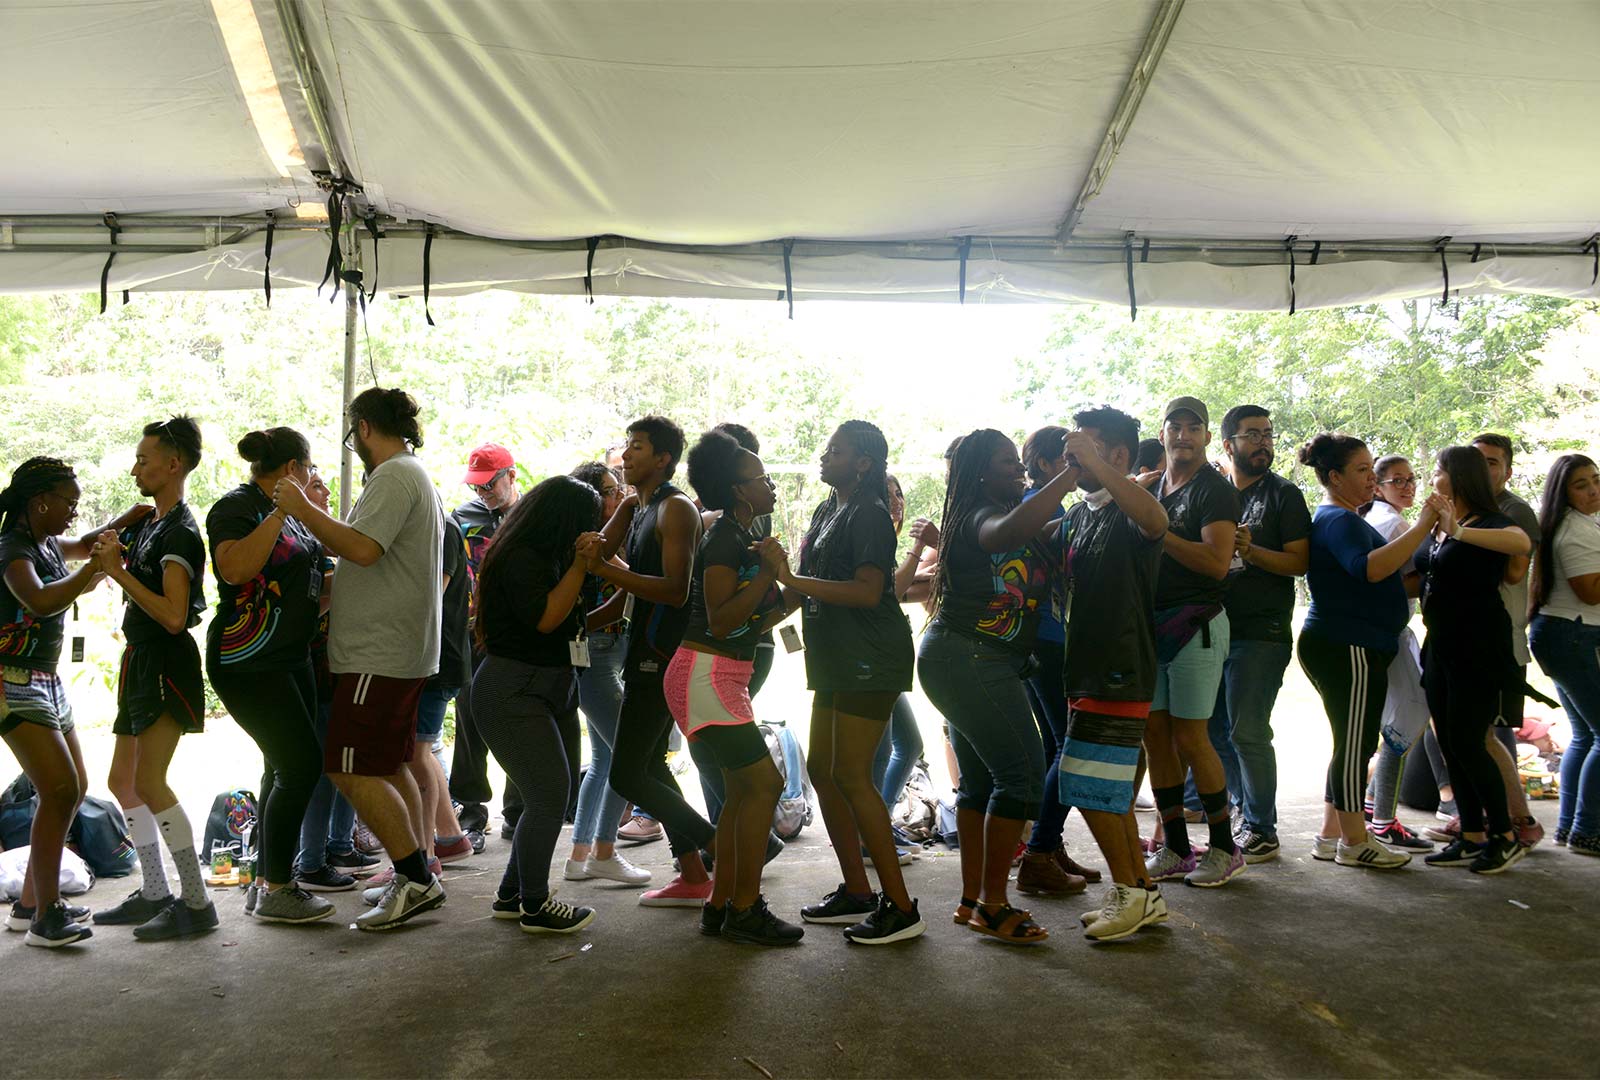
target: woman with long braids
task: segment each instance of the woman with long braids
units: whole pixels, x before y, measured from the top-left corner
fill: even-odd
[[[1540,511],[1541,539],[1533,567],[1530,646],[1543,671],[1553,679],[1573,734],[1561,760],[1559,816],[1555,842],[1580,855],[1600,855],[1600,525],[1595,516],[1600,510],[1600,474],[1593,460],[1581,454],[1559,456],[1549,470]]]
[[[788,613],[777,587],[776,565],[759,559],[755,520],[773,511],[776,491],[758,456],[742,448],[729,433],[715,429],[704,434],[687,456],[688,478],[706,509],[721,512],[698,544],[691,589],[690,612],[683,638],[665,674],[666,698],[676,723],[690,741],[700,745],[721,773],[724,802],[716,829],[713,889],[702,911],[701,932],[743,943],[778,946],[797,944],[805,931],[773,915],[760,891],[770,828],[783,783],[755,721],[749,692],[759,639]]]
[[[518,501],[500,526],[479,570],[475,638],[485,656],[471,683],[471,707],[480,736],[524,798],[525,807],[515,826],[510,856],[491,911],[496,918],[519,919],[522,931],[532,934],[576,932],[593,921],[594,910],[554,900],[547,879],[575,775],[573,760],[578,738],[578,668],[588,664],[584,609],[580,601],[586,577],[599,563],[600,496],[592,486],[564,474],[543,480]]]
[[[199,652],[189,631],[204,613],[203,577],[206,546],[185,497],[187,476],[201,461],[201,433],[192,419],[181,416],[145,426],[131,471],[141,495],[154,501],[156,511],[132,528],[124,544],[113,534],[103,534],[97,549],[98,568],[124,591],[126,606],[122,627],[126,642],[118,682],[118,712],[112,733],[117,737],[107,784],[124,810],[141,868],[141,887],[120,904],[96,917],[100,924],[135,923],[134,936],[142,940],[159,940],[213,930],[219,921],[201,872],[192,825],[166,777],[181,736],[203,730],[204,680]],[[172,897],[160,856],[163,840],[179,872],[180,896]]]
[[[27,931],[26,945],[56,948],[90,937],[88,908],[64,905],[59,892],[61,855],[70,826],[87,786],[87,775],[63,681],[57,673],[62,647],[66,610],[102,577],[91,558],[98,530],[81,538],[60,540],[75,520],[81,492],[73,468],[56,458],[34,456],[18,467],[0,496],[0,724],[0,734],[38,794],[30,836],[30,857],[20,899],[10,908],[7,929]],[[117,532],[148,516],[150,506],[136,506],[106,527]],[[91,560],[69,573],[67,561]]]
[[[1008,944],[1029,945],[1043,941],[1049,934],[1025,912],[1010,906],[1007,890],[1009,871],[1025,822],[1039,816],[1045,767],[1040,734],[1025,687],[1043,605],[1049,604],[1051,545],[1044,532],[1080,475],[1077,469],[1062,469],[1025,502],[1026,471],[1014,442],[995,429],[979,429],[966,436],[954,453],[941,523],[940,559],[933,586],[934,618],[921,643],[917,667],[925,693],[946,718],[961,771],[956,804],[963,893],[954,920]]]
[[[320,620],[324,548],[306,526],[274,504],[273,493],[281,479],[305,488],[316,471],[305,436],[285,426],[245,434],[236,449],[250,467],[250,479],[221,497],[207,514],[206,529],[218,593],[217,607],[208,631],[206,667],[211,683],[229,713],[263,753],[264,771],[257,802],[259,866],[256,884],[246,895],[246,912],[264,922],[298,924],[324,919],[334,913],[333,903],[298,886],[293,869],[302,824],[322,771],[323,750],[316,729],[317,691],[310,650]]]
[[[862,944],[887,944],[917,937],[926,930],[916,902],[908,894],[900,868],[887,808],[872,779],[872,762],[897,698],[910,689],[914,662],[910,626],[895,597],[896,543],[885,483],[888,448],[882,432],[870,422],[849,419],[836,430],[821,455],[819,476],[833,491],[817,509],[801,545],[799,574],[792,572],[783,548],[772,537],[762,541],[762,561],[775,569],[789,608],[802,604],[808,687],[814,692],[808,769],[844,881],[818,903],[801,908],[806,922],[846,925],[845,939]],[[860,851],[865,844],[882,887],[882,897],[873,892]]]
[[[1424,861],[1431,866],[1467,867],[1476,874],[1499,874],[1521,859],[1527,849],[1517,839],[1500,770],[1485,741],[1497,717],[1502,690],[1523,684],[1523,672],[1512,650],[1510,616],[1500,597],[1499,586],[1508,576],[1510,558],[1532,554],[1532,538],[1498,509],[1483,454],[1471,446],[1453,446],[1440,451],[1434,475],[1434,494],[1429,501],[1439,514],[1433,537],[1416,553],[1416,566],[1422,576],[1421,605],[1427,634],[1423,647],[1423,685],[1452,783],[1461,820],[1461,835]]]

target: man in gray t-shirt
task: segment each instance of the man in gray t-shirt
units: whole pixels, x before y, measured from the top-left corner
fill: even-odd
[[[402,390],[371,388],[351,401],[346,444],[357,451],[368,477],[348,524],[313,507],[293,481],[280,482],[274,497],[281,508],[304,523],[339,561],[333,577],[328,662],[335,679],[322,766],[394,859],[394,878],[371,911],[356,918],[359,929],[386,930],[444,902],[444,892],[428,863],[431,829],[422,794],[407,764],[413,757],[418,705],[426,679],[438,671],[442,608],[443,511],[438,495],[412,451],[422,443],[417,403]]]

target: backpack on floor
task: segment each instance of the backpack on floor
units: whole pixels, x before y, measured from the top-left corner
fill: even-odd
[[[798,836],[804,827],[812,824],[814,817],[812,798],[814,793],[808,778],[804,756],[798,740],[786,726],[762,724],[760,729],[779,772],[784,780],[784,787],[774,812],[773,829],[782,840],[789,841]]]
[[[246,840],[254,831],[257,819],[256,798],[253,792],[243,789],[235,789],[220,793],[215,797],[207,819],[202,846],[197,853],[202,864],[210,862],[214,851],[229,850],[236,865],[253,852],[254,846]]]
[[[68,843],[98,877],[121,877],[130,875],[138,859],[123,812],[115,803],[90,795],[85,797],[69,830]]]
[[[25,775],[19,775],[0,795],[0,849],[12,849],[29,846],[31,828],[36,809],[35,790]]]
[[[939,839],[948,847],[952,849],[959,849],[959,837],[954,796],[948,800],[940,799],[938,806],[938,825]]]
[[[891,812],[891,822],[920,844],[940,840],[938,811],[939,801],[926,762],[919,761],[908,778],[906,785]]]

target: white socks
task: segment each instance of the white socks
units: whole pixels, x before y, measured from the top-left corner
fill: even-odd
[[[210,902],[195,850],[192,826],[180,802],[154,816],[154,820],[179,871],[182,900],[191,909],[201,909],[207,906]]]
[[[123,809],[131,837],[139,859],[142,877],[141,894],[145,899],[158,900],[168,898],[171,894],[161,857],[161,838],[155,819],[147,806],[139,805]]]

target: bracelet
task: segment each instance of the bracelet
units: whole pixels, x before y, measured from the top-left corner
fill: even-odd
[[[1460,534],[1462,533],[1464,526],[1458,521],[1449,535],[1452,540],[1460,540]]]

